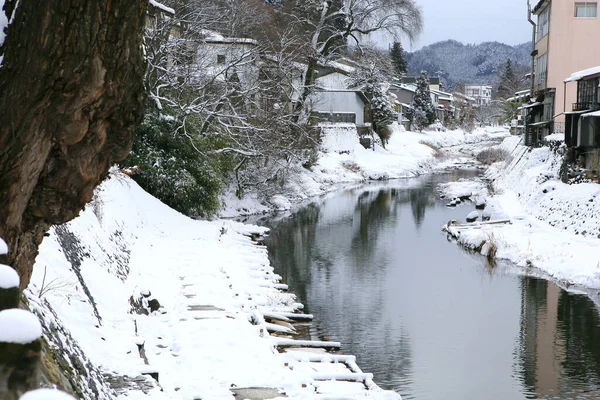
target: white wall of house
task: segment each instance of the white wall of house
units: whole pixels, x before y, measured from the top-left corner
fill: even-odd
[[[315,85],[321,88],[330,89],[338,89],[336,90],[348,89],[349,81],[348,83],[349,78],[348,75],[338,72],[334,72],[324,76],[315,78]]]
[[[316,92],[311,95],[312,112],[337,113],[354,113],[356,116],[356,125],[364,125],[364,116],[365,102],[357,92],[353,91],[325,91],[323,92]]]
[[[252,42],[241,39],[241,42],[235,42],[236,39],[230,39],[232,42],[199,42],[196,52],[196,58],[198,62],[198,67],[203,69],[211,75],[225,78],[231,76],[231,74],[236,73],[241,83],[245,86],[251,86],[258,78],[258,54],[256,51],[256,45]]]

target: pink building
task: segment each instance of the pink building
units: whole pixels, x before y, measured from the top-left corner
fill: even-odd
[[[600,37],[600,20],[598,16],[598,1],[556,0],[541,0],[534,7],[532,11],[537,18],[537,29],[533,54],[535,58],[534,95],[535,101],[529,110],[526,140],[527,144],[535,145],[546,136],[554,132],[564,132],[565,112],[570,112],[573,103],[577,103],[577,91],[575,87],[566,87],[563,81],[574,72],[600,65],[600,47],[597,42]]]

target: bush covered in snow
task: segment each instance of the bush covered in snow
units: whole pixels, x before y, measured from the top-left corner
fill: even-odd
[[[509,160],[511,156],[509,152],[499,147],[492,147],[483,150],[477,154],[476,159],[483,164],[490,165],[497,162]]]
[[[137,167],[132,175],[133,179],[148,192],[169,206],[187,215],[201,216],[205,217],[213,215],[219,209],[219,197],[223,183],[223,175],[220,171],[227,160],[224,156],[215,155],[210,157],[204,156],[203,151],[209,150],[207,140],[192,138],[180,132],[175,132],[175,124],[173,120],[151,112],[145,118],[137,132],[138,137],[131,153],[121,166],[129,168]]]

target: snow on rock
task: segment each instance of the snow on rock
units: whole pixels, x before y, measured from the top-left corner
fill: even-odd
[[[479,209],[485,209],[486,205],[486,198],[484,195],[480,195],[477,200],[476,203],[476,208]]]
[[[67,393],[54,389],[43,388],[28,392],[22,395],[19,400],[74,400],[74,397],[73,397]]]
[[[17,272],[11,267],[6,265],[0,264],[0,289],[18,288],[20,284],[20,280]]]
[[[466,220],[468,222],[473,222],[480,218],[480,214],[476,211],[472,211],[467,215]]]
[[[39,320],[35,315],[28,311],[20,309],[8,309],[0,311],[0,342],[8,343],[27,344],[34,341],[42,336],[42,328]]]
[[[271,203],[275,209],[279,211],[290,210],[292,205],[290,201],[284,196],[280,195],[276,195],[272,197],[271,197],[269,201],[270,205]]]
[[[484,218],[511,220],[510,224],[489,225],[481,229],[462,229],[454,226],[447,228],[461,244],[474,249],[479,248],[483,242],[492,239],[497,248],[496,257],[509,260],[524,268],[535,267],[560,281],[596,289],[600,287],[600,184],[586,183],[569,185],[558,180],[562,161],[562,148],[553,150],[547,147],[531,149],[522,145],[520,137],[508,137],[502,144],[502,148],[512,153],[512,160],[509,164],[499,163],[492,166],[485,174],[487,179],[493,179],[496,194],[487,197],[487,206],[483,214]]]
[[[1,238],[0,239],[0,255],[4,255],[8,253],[8,247],[5,241]]]
[[[439,185],[438,190],[442,197],[454,199],[469,199],[475,195],[482,196],[485,191],[485,185],[481,180],[475,179],[460,179],[460,180]]]

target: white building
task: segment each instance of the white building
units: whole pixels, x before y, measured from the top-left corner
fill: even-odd
[[[350,74],[354,71],[354,67],[338,62],[328,62],[327,64],[319,65],[315,73],[315,89],[310,98],[312,115],[317,121],[337,123],[354,123],[358,127],[366,127],[369,123],[369,102],[362,92],[359,90],[349,88],[349,83]]]
[[[492,87],[485,85],[465,85],[465,95],[471,97],[475,99],[475,107],[487,105],[491,104],[492,96]]]
[[[354,123],[358,127],[365,126],[369,119],[368,112],[368,101],[362,92],[356,90],[332,89],[323,89],[314,92],[311,96],[311,107],[313,116],[318,118],[321,121],[340,123]]]
[[[209,31],[204,31],[205,36],[202,40],[195,41],[197,66],[205,71],[202,71],[209,76],[225,80],[229,80],[233,79],[239,81],[244,87],[249,88],[257,82],[259,70],[258,66],[259,54],[256,41],[252,39],[242,38],[235,38],[225,37],[215,32]]]

